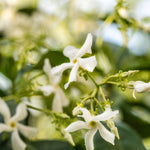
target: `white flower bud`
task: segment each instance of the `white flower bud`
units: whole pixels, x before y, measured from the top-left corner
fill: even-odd
[[[119,135],[118,130],[114,123],[110,118],[108,121],[107,119],[107,125],[111,130],[112,134],[113,132],[117,138],[120,139]]]
[[[136,91],[136,92],[140,93],[145,92],[149,92],[150,90],[150,82],[148,83],[146,83],[141,81],[137,81],[134,83],[134,87]]]
[[[75,116],[81,114],[81,110],[80,109],[81,107],[80,106],[76,106],[73,110],[72,112],[73,116]]]
[[[133,95],[133,96],[136,100],[135,93],[135,92],[140,93],[146,92],[150,92],[150,82],[146,83],[142,81],[136,81],[134,82],[132,81],[128,83],[128,84],[131,89],[133,87],[134,88]],[[132,87],[131,87],[131,86],[132,86]]]

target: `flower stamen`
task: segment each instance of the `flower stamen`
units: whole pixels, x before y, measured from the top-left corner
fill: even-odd
[[[89,124],[91,127],[95,127],[97,125],[96,121],[90,121]]]
[[[77,61],[77,59],[74,59],[73,62],[74,65]]]
[[[14,122],[10,122],[10,126],[11,128],[15,128],[16,127],[16,123]]]

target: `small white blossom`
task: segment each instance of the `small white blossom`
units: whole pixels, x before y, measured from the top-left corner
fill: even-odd
[[[85,108],[80,108],[81,112],[83,113],[82,115],[78,115],[79,117],[83,117],[85,121],[77,121],[73,123],[72,123],[64,130],[67,132],[73,132],[80,129],[89,129],[85,136],[85,140],[86,150],[93,150],[94,148],[93,139],[95,134],[98,129],[99,131],[99,132],[103,139],[110,143],[114,145],[114,141],[115,137],[114,133],[112,133],[104,127],[104,125],[99,121],[106,121],[115,116],[118,112],[118,110],[112,112],[110,108],[106,108],[104,113],[101,114],[96,116],[91,115],[89,111]]]
[[[68,63],[64,63],[60,65],[53,68],[52,67],[52,72],[53,74],[59,76],[57,75],[62,75],[63,71],[67,69],[72,68],[72,70],[71,70],[68,83],[65,84],[65,89],[67,89],[70,83],[77,80],[76,77],[77,72],[79,68],[80,67],[88,71],[92,72],[97,64],[97,62],[95,56],[93,56],[86,58],[80,58],[87,53],[91,54],[92,53],[91,49],[92,43],[92,35],[89,33],[87,36],[86,40],[82,47],[79,49],[75,47],[71,46],[68,46],[64,49],[63,54],[70,59],[70,62]]]
[[[53,75],[51,71],[51,66],[48,59],[45,59],[45,61],[43,69],[45,73],[46,73],[49,78],[49,80],[50,84],[48,85],[47,85],[40,87],[40,90],[45,94],[43,95],[48,96],[53,93],[55,94],[54,97],[52,106],[52,110],[57,112],[61,112],[63,111],[62,107],[65,106],[67,106],[69,103],[69,101],[66,96],[62,89],[59,87],[60,77],[60,76]]]
[[[31,137],[35,136],[37,133],[37,129],[32,127],[29,127],[19,123],[19,122],[27,117],[27,109],[25,104],[24,103],[20,103],[17,107],[16,110],[16,114],[12,117],[11,117],[9,108],[8,107],[6,103],[0,98],[0,113],[3,115],[4,119],[4,123],[0,123],[0,133],[4,132],[4,131],[8,132],[12,132],[11,139],[12,146],[13,150],[25,150],[26,146],[26,145],[23,141],[19,136],[19,131],[26,137],[30,138]]]
[[[133,96],[136,100],[135,92],[140,93],[146,92],[150,92],[150,82],[146,83],[142,81],[137,81],[133,82],[135,81],[131,81],[127,84],[130,86],[133,86],[134,90],[133,92]]]

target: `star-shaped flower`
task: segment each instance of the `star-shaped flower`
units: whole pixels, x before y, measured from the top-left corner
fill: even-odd
[[[55,94],[54,97],[52,106],[52,110],[57,112],[61,112],[63,111],[62,107],[65,106],[67,106],[69,103],[69,101],[66,96],[62,89],[59,87],[60,77],[61,76],[53,75],[51,71],[51,67],[50,63],[48,59],[45,59],[45,61],[43,69],[44,71],[47,75],[49,79],[49,83],[51,84],[40,87],[40,90],[45,94],[43,95],[48,96],[53,93]]]
[[[142,81],[137,81],[133,82],[135,81],[131,81],[128,83],[129,87],[132,86],[133,86],[134,90],[133,92],[133,96],[136,100],[135,92],[140,93],[146,92],[150,92],[150,82],[146,83]],[[133,87],[131,87],[131,88],[132,88]]]
[[[11,117],[9,108],[8,107],[6,103],[0,98],[0,113],[3,115],[4,119],[4,123],[0,123],[0,133],[4,132],[4,131],[8,132],[12,132],[11,138],[12,148],[15,150],[25,150],[26,146],[26,145],[21,139],[19,136],[19,131],[26,137],[30,138],[31,137],[35,136],[37,133],[37,129],[32,127],[26,126],[18,122],[28,117],[27,116],[27,109],[25,104],[24,103],[20,103],[17,107],[16,110],[16,114],[12,117]]]
[[[70,59],[70,62],[68,63],[64,63],[60,65],[53,68],[52,67],[52,72],[53,74],[59,76],[57,75],[62,75],[63,71],[67,69],[72,68],[72,70],[71,70],[68,83],[65,84],[65,89],[67,89],[70,83],[77,80],[76,78],[77,72],[79,68],[80,67],[87,71],[92,72],[97,64],[97,62],[95,56],[93,56],[86,58],[82,58],[86,53],[91,54],[92,54],[91,45],[92,47],[92,35],[89,33],[87,36],[86,40],[82,47],[79,49],[75,47],[71,46],[68,46],[64,49],[63,54]]]
[[[78,115],[79,117],[83,117],[85,121],[77,121],[73,123],[72,123],[64,130],[67,132],[73,132],[80,129],[89,129],[85,136],[85,140],[86,150],[93,150],[94,148],[93,139],[95,134],[98,129],[99,131],[99,132],[103,139],[110,143],[114,145],[114,141],[115,137],[114,133],[112,133],[104,127],[104,125],[99,121],[106,121],[115,116],[118,112],[118,110],[112,112],[110,108],[106,108],[105,110],[106,111],[101,114],[96,116],[92,115],[91,114],[86,108],[79,108],[83,114],[82,115]]]

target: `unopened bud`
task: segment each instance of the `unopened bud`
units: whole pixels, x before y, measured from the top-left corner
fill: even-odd
[[[142,81],[137,81],[133,82],[135,81],[131,81],[128,83],[128,87],[130,88],[134,88],[133,95],[133,96],[136,100],[135,93],[135,92],[140,93],[146,92],[150,92],[150,82],[146,83]]]
[[[80,109],[81,107],[80,106],[76,106],[73,110],[72,112],[73,116],[75,116],[81,114],[81,110]]]
[[[112,133],[114,133],[117,138],[120,139],[117,127],[116,128],[114,122],[110,119],[108,120],[107,121],[107,125],[110,129]]]

